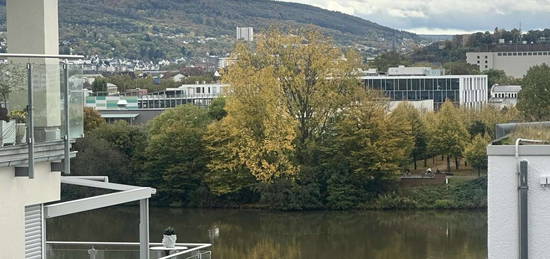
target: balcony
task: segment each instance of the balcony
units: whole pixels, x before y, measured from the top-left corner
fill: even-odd
[[[16,176],[26,176],[33,179],[34,173],[34,163],[45,161],[65,161],[60,171],[69,172],[69,159],[76,154],[70,151],[70,144],[72,140],[83,136],[83,109],[84,103],[82,71],[81,66],[73,64],[68,60],[81,57],[60,55],[50,56],[44,55],[0,54],[0,166],[16,167]]]

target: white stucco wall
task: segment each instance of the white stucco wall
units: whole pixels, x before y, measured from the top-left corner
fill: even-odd
[[[0,168],[0,259],[20,259],[24,258],[24,210],[25,206],[38,204],[60,200],[60,172],[50,172],[50,162],[44,162],[35,164],[35,179],[29,179],[26,177],[15,177],[14,168]]]
[[[515,158],[514,146],[489,146],[488,151],[489,158],[488,177],[488,259],[511,259],[518,258],[518,190],[517,163]],[[547,249],[550,245],[550,187],[545,187],[539,184],[541,176],[550,176],[550,146],[520,146],[520,159],[529,161],[528,170],[528,183],[529,187],[528,194],[528,233],[529,259],[535,259],[550,258],[550,253]]]

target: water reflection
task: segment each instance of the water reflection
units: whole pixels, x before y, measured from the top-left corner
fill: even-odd
[[[225,259],[259,258],[263,259],[298,258],[363,258],[392,259],[399,258],[424,259],[429,258],[466,259],[486,258],[486,212],[478,211],[448,211],[444,212],[428,211],[397,212],[375,211],[343,212],[296,212],[290,213],[244,210],[204,210],[151,208],[151,242],[160,242],[163,229],[168,225],[176,227],[179,242],[214,242],[214,258]],[[137,207],[118,207],[63,217],[48,221],[48,240],[109,241],[138,241],[138,230],[139,212]]]

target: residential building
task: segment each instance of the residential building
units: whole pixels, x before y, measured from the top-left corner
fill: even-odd
[[[88,96],[86,99],[86,106],[98,110],[126,110],[149,109],[163,109],[176,107],[183,104],[192,104],[205,107],[209,105],[213,99],[223,96],[224,90],[227,85],[216,83],[211,84],[190,84],[182,85],[177,88],[168,88],[164,90],[141,95],[97,96]]]
[[[405,75],[394,73],[391,75],[366,76],[360,77],[364,87],[368,89],[380,90],[392,101],[414,101],[433,100],[434,110],[438,110],[446,100],[450,100],[459,106],[478,109],[484,106],[488,100],[488,81],[486,75],[431,75],[436,72],[428,70],[424,70],[425,74]],[[406,73],[411,73],[407,69]],[[424,69],[417,69],[419,71]]]
[[[529,69],[534,66],[544,64],[550,64],[550,44],[538,44],[534,45],[530,44],[510,45],[494,45],[485,51],[475,52],[468,52],[466,55],[466,62],[470,64],[479,66],[481,72],[492,69],[497,70],[502,70],[509,76],[516,78],[520,78],[524,77]]]
[[[225,58],[220,58],[218,59],[218,63],[217,68],[219,69],[223,69],[235,63],[236,63],[237,59],[227,57]]]
[[[160,245],[149,243],[149,199],[157,191],[152,188],[109,183],[107,177],[97,176],[70,176],[71,158],[76,156],[76,152],[70,150],[75,139],[83,137],[83,109],[84,103],[82,65],[75,65],[71,60],[84,58],[80,56],[59,55],[58,0],[7,0],[6,5],[8,40],[8,54],[0,54],[0,59],[4,60],[0,69],[4,86],[12,90],[1,113],[16,112],[23,115],[14,120],[2,118],[5,123],[1,123],[0,168],[0,258],[13,259],[43,259],[50,253],[62,258],[75,258],[73,254],[66,254],[67,246],[81,245],[89,245],[89,255],[83,254],[84,258],[95,258],[93,245],[98,243],[80,242],[88,238],[78,233],[80,241],[71,242],[47,240],[46,220],[62,216],[116,205],[130,202],[139,201],[139,222],[135,224],[139,231],[139,242],[130,242],[125,245],[135,246],[136,258],[150,259],[151,245]],[[82,186],[110,190],[106,194],[69,201],[60,201],[62,184]],[[209,244],[185,245],[187,248],[173,256],[189,257],[193,250],[209,248]],[[121,243],[106,242],[102,245],[116,245]],[[109,227],[109,222],[105,222],[105,227]]]
[[[107,89],[107,94],[110,96],[114,95],[118,95],[119,94],[118,87],[117,85],[111,83],[107,83],[106,85]]]
[[[253,27],[237,27],[236,30],[236,39],[238,40],[242,40],[251,42],[254,41],[254,31]]]
[[[501,109],[505,107],[509,108],[514,107],[517,103],[519,93],[522,88],[520,85],[500,85],[496,84],[491,87],[490,94],[491,96],[489,100],[489,104]]]

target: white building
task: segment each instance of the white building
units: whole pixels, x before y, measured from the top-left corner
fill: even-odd
[[[468,52],[466,55],[466,62],[470,64],[479,66],[481,72],[492,69],[497,70],[502,70],[509,76],[516,78],[520,78],[524,77],[529,69],[534,66],[544,64],[550,64],[550,46],[544,45],[502,45],[494,48],[494,50],[483,52]]]
[[[445,75],[445,71],[441,69],[434,69],[430,67],[413,67],[399,66],[397,67],[390,67],[387,72],[388,77],[389,76],[440,76]]]
[[[236,30],[236,39],[239,40],[250,41],[248,42],[254,41],[254,31],[253,27],[237,27]]]
[[[8,146],[0,145],[0,259],[45,259],[48,253],[61,257],[74,258],[74,254],[62,254],[68,249],[59,249],[59,243],[65,246],[87,245],[83,242],[53,242],[47,239],[46,220],[57,217],[116,205],[129,202],[139,201],[139,221],[135,225],[139,232],[131,246],[140,259],[150,259],[149,222],[148,199],[157,191],[152,188],[109,183],[107,177],[66,176],[70,173],[70,159],[76,156],[76,152],[70,150],[75,139],[83,137],[83,77],[78,70],[80,65],[75,66],[69,60],[82,57],[59,55],[58,18],[58,0],[6,0],[8,40],[8,53],[1,56],[15,69],[9,73],[21,73],[22,78],[34,78],[28,82],[7,82],[14,90],[7,101],[10,111],[27,111],[25,122],[17,121],[1,128],[0,138],[5,136],[4,131],[15,132],[15,142]],[[106,194],[77,200],[60,202],[62,183],[111,190]],[[190,257],[191,250],[204,249],[211,245],[186,245],[189,250],[179,252],[184,257]],[[79,233],[79,238],[92,242],[97,240],[91,240]],[[105,222],[105,227],[109,228],[109,222]],[[84,258],[90,258],[88,254],[83,254]],[[92,249],[93,244],[86,248]]]
[[[488,91],[488,80],[486,75],[457,75],[435,76],[406,76],[398,75],[394,76],[380,75],[378,76],[368,76],[360,77],[364,87],[368,89],[380,90],[392,101],[414,101],[433,100],[434,106],[434,110],[438,110],[445,101],[449,100],[460,106],[470,108],[479,109],[487,104],[489,94]]]
[[[509,108],[514,107],[517,103],[519,93],[522,88],[520,85],[500,85],[496,84],[491,87],[491,97],[489,100],[489,104],[501,109],[505,107]]]
[[[516,259],[533,258],[537,259],[548,258],[548,245],[550,241],[550,235],[548,235],[548,227],[550,223],[550,202],[548,202],[550,193],[550,146],[535,144],[531,142],[523,142],[522,145],[490,145],[487,150],[488,156],[488,259],[500,259],[505,258]]]

